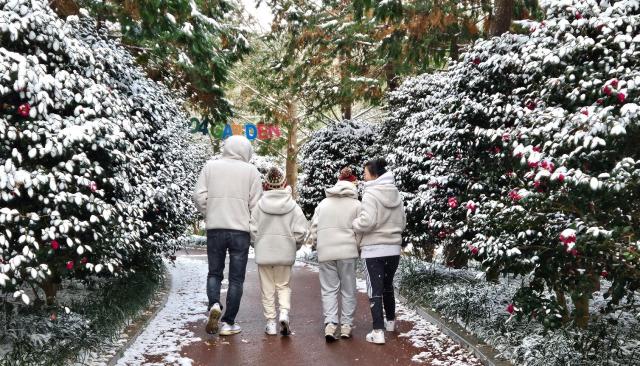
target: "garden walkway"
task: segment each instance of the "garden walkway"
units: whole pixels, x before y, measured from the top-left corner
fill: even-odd
[[[212,336],[205,333],[206,313],[206,301],[205,286],[207,269],[206,252],[191,250],[187,253],[180,253],[171,268],[171,290],[166,305],[149,324],[118,362],[118,365],[325,365],[408,365],[412,364],[435,365],[481,365],[476,358],[402,304],[398,304],[398,319],[396,332],[386,334],[388,342],[384,346],[369,344],[363,338],[370,329],[370,313],[363,282],[359,282],[358,304],[353,338],[328,344],[323,337],[323,323],[318,276],[316,267],[297,263],[292,276],[292,305],[291,318],[293,335],[289,337],[267,336],[263,330],[264,320],[262,314],[257,267],[253,261],[249,260],[242,304],[237,320],[244,330],[241,334],[229,337]]]

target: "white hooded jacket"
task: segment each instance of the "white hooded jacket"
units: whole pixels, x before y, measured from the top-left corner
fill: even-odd
[[[339,181],[335,186],[325,190],[327,196],[316,208],[312,221],[309,238],[311,243],[316,246],[319,262],[357,258],[361,235],[355,232],[351,222],[360,215],[361,205],[356,186],[352,183],[347,181]]]
[[[260,173],[255,166],[249,163],[253,152],[250,142],[243,136],[231,136],[225,142],[221,159],[208,161],[201,172],[193,193],[193,198],[197,208],[205,217],[206,229],[230,229],[249,232],[250,213],[256,205],[262,193]]]
[[[252,212],[251,223],[251,237],[255,250],[255,262],[259,265],[279,265],[288,266],[294,264],[297,251],[303,243],[308,231],[308,223],[301,208],[293,199],[290,187],[282,189],[268,191],[264,193],[257,206]]]
[[[401,246],[402,242],[402,234],[406,225],[406,218],[402,198],[395,184],[393,176],[389,171],[373,181],[365,182],[365,190],[362,201],[362,210],[360,216],[353,221],[353,226],[356,231],[363,234],[361,245],[364,251],[366,246],[381,245],[394,245]]]

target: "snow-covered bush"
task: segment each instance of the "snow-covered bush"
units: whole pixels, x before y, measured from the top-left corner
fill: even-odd
[[[50,303],[55,295],[57,284],[66,276],[81,277],[93,274],[120,274],[129,270],[136,263],[174,249],[175,241],[195,218],[190,198],[194,177],[206,157],[206,147],[191,143],[180,103],[165,87],[146,78],[123,48],[96,31],[91,20],[84,16],[61,20],[43,0],[0,0],[0,207],[0,290],[12,291],[26,303],[30,302],[29,296],[21,289],[22,284],[30,283],[43,288]]]
[[[377,135],[375,126],[365,122],[349,121],[343,121],[314,132],[301,150],[301,157],[300,161],[301,171],[298,182],[299,197],[298,201],[306,215],[311,216],[316,207],[325,196],[325,189],[334,185],[337,181],[340,169],[349,165],[359,179],[363,179],[363,166],[366,161],[375,156],[376,152],[373,148],[376,144]]]
[[[600,290],[600,276],[614,282],[604,295],[610,300],[606,311],[612,311],[640,287],[638,228],[640,224],[639,184],[640,180],[640,152],[636,145],[640,138],[638,99],[640,95],[640,6],[637,1],[568,1],[545,2],[546,20],[531,24],[531,35],[510,35],[477,42],[459,63],[452,64],[446,72],[418,77],[407,82],[393,97],[389,124],[402,127],[393,137],[391,158],[399,183],[408,196],[409,238],[429,257],[435,246],[442,244],[448,250],[447,261],[454,265],[462,265],[466,256],[481,261],[490,280],[502,273],[531,276],[516,294],[509,312],[538,319],[549,327],[555,327],[570,319],[568,313],[573,309],[573,318],[578,325],[587,326],[590,294]],[[393,100],[410,102],[412,107],[394,107]]]

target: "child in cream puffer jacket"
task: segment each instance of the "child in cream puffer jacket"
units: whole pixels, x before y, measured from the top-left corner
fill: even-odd
[[[355,184],[357,180],[350,167],[345,167],[340,171],[338,181],[333,187],[326,189],[326,197],[317,207],[311,224],[310,237],[311,244],[317,248],[319,266],[319,270],[325,329],[325,339],[329,342],[337,341],[338,322],[340,325],[340,338],[350,338],[356,305],[356,266],[361,235],[355,232],[351,222],[360,215],[361,204],[358,198],[358,192]],[[338,302],[339,293],[341,298],[341,315],[338,319]]]
[[[276,316],[275,295],[277,294],[280,310],[279,320],[281,325],[281,335],[290,335],[289,317],[291,293],[290,284],[291,271],[296,257],[296,252],[303,243],[308,231],[308,223],[299,205],[293,200],[291,188],[286,186],[286,178],[280,169],[273,167],[268,170],[264,186],[265,192],[252,212],[251,223],[251,237],[255,250],[255,261],[258,266],[258,271],[261,287],[263,309],[267,324],[264,332],[270,335],[276,335]]]

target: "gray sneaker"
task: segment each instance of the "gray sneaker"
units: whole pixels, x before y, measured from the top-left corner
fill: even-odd
[[[217,333],[219,328],[218,323],[222,313],[220,305],[216,302],[211,308],[210,312],[209,313],[208,321],[206,327],[206,332],[209,334],[215,334]]]
[[[328,323],[325,327],[325,338],[327,342],[333,342],[337,340],[336,334],[337,328],[337,324],[332,323]]]
[[[220,327],[219,334],[221,336],[228,336],[240,333],[242,330],[240,326],[236,324],[231,325],[225,322],[222,322]]]

